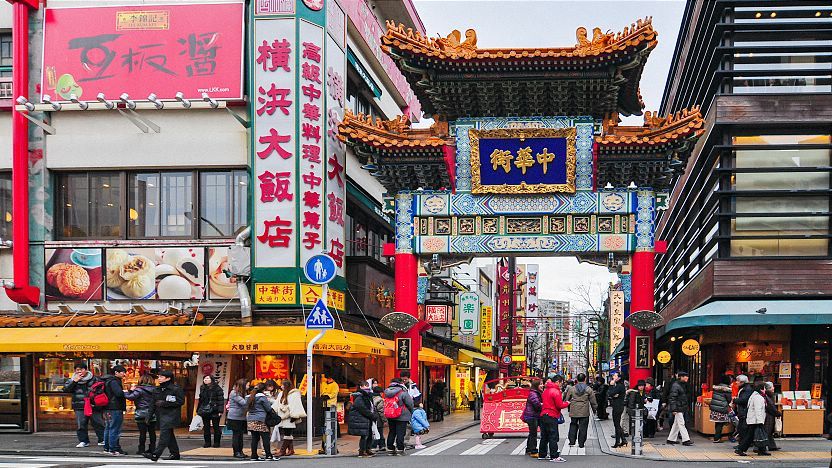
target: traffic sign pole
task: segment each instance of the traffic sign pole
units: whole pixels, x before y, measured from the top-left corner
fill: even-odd
[[[322,328],[317,335],[311,340],[307,346],[307,384],[306,388],[307,420],[307,454],[312,454],[313,447],[313,443],[312,439],[313,435],[313,422],[312,397],[314,388],[313,383],[312,351],[314,346],[325,334],[327,330]]]

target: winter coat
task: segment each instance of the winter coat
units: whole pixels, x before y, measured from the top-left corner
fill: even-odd
[[[626,391],[625,397],[625,401],[627,412],[630,416],[635,416],[635,409],[644,409],[647,396],[647,394],[643,392],[640,392],[636,389],[630,389]],[[646,413],[642,412],[642,415],[646,417]]]
[[[569,415],[573,418],[590,417],[590,407],[592,411],[597,413],[598,407],[595,393],[593,389],[584,383],[577,383],[574,387],[570,387],[566,393],[565,398],[569,403]]]
[[[152,415],[155,410],[154,398],[155,386],[149,385],[140,385],[133,390],[126,393],[125,398],[134,402],[134,405],[137,413],[141,410],[148,410],[148,414]]]
[[[256,393],[254,396],[254,403],[248,410],[246,418],[247,421],[256,421],[265,422],[267,413],[272,407],[267,396],[263,393]],[[251,401],[251,395],[248,395],[246,405]]]
[[[277,426],[281,428],[295,428],[300,419],[306,417],[306,414],[299,389],[293,389],[289,391],[286,403],[283,403],[283,391],[279,392],[276,399],[272,404],[271,408],[275,410],[282,420]]]
[[[542,393],[538,390],[531,390],[528,397],[521,417],[522,421],[528,423],[539,418],[542,410]]]
[[[413,434],[421,434],[426,431],[430,427],[425,410],[417,407],[414,411],[410,422],[411,424]]]
[[[112,375],[106,375],[101,378],[105,383],[105,393],[110,400],[104,410],[122,411],[126,411],[126,400],[122,382],[122,379],[119,378]]]
[[[625,404],[624,399],[626,390],[624,385],[620,380],[609,388],[608,395],[613,410],[623,410]]]
[[[155,411],[159,424],[160,429],[172,429],[178,427],[181,422],[181,407],[185,402],[185,397],[183,389],[177,385],[172,380],[161,384],[154,389],[154,397]]]
[[[90,387],[95,383],[99,381],[99,378],[95,377],[92,372],[88,372],[85,377],[81,378],[78,382],[68,379],[63,388],[63,393],[72,393],[71,405],[73,410],[78,411],[83,411],[85,406],[85,400],[89,395]]]
[[[715,413],[724,414],[728,414],[730,411],[730,405],[732,398],[731,388],[729,386],[719,385],[715,385],[713,388],[713,395],[710,402],[710,410]]]
[[[765,408],[766,414],[764,426],[768,434],[772,434],[774,431],[776,418],[782,416],[782,412],[778,411],[776,405],[772,396],[767,393],[763,396],[765,397],[766,406]]]
[[[397,421],[405,421],[409,422],[411,420],[414,407],[413,399],[403,384],[397,383],[391,383],[389,387],[384,390],[384,398],[389,398],[398,397],[398,405],[402,406],[402,412],[400,416],[394,419]]]
[[[328,383],[324,380],[321,384],[320,394],[321,398],[327,399],[327,406],[335,406],[337,402],[337,397],[339,393],[339,386],[337,382]]]
[[[232,390],[229,396],[229,407],[227,417],[228,420],[246,421],[247,403],[245,396],[239,395],[237,394],[236,390]]]
[[[372,425],[377,419],[375,408],[372,401],[372,393],[368,391],[359,389],[358,391],[352,394],[353,401],[348,416],[348,434],[359,436],[370,436],[372,433]]]
[[[748,402],[746,418],[746,424],[750,425],[759,424],[764,424],[766,417],[766,406],[765,397],[759,392],[754,391],[750,396]]]
[[[208,385],[204,384],[200,387],[197,411],[197,413],[205,417],[205,412],[210,411],[210,415],[213,417],[220,417],[224,410],[225,402],[224,393],[222,387],[215,383],[213,383]]]
[[[563,401],[561,391],[558,385],[550,381],[545,384],[545,389],[542,395],[542,405],[541,416],[548,416],[558,420],[561,416],[561,410],[568,407],[569,403]]]
[[[734,400],[737,410],[737,416],[741,419],[745,419],[748,412],[748,406],[750,397],[754,392],[752,385],[749,383],[745,383],[740,389],[737,396]]]
[[[383,428],[387,424],[387,420],[384,414],[384,401],[383,397],[379,394],[373,394],[373,403],[376,414],[378,418],[379,428]]]
[[[596,393],[597,401],[606,403],[608,395],[609,386],[605,383],[596,383],[594,390]]]
[[[668,407],[670,412],[673,413],[681,412],[683,413],[689,411],[689,399],[685,387],[681,381],[678,380],[673,382],[668,397]]]

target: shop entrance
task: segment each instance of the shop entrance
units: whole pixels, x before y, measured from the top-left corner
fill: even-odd
[[[25,357],[15,356],[1,356],[0,361],[0,431],[30,431],[28,406],[27,379],[27,365],[28,361]]]

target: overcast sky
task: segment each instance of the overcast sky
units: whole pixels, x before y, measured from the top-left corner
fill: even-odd
[[[463,32],[471,27],[477,31],[478,48],[503,47],[568,47],[576,44],[575,31],[581,25],[590,30],[596,26],[604,30],[618,32],[638,19],[652,15],[654,28],[658,33],[659,44],[651,53],[641,80],[641,92],[648,110],[658,110],[672,57],[685,4],[684,0],[644,1],[635,0],[579,1],[552,0],[542,1],[430,0],[413,0],[429,36],[447,36],[454,28]],[[519,258],[517,263],[536,263],[540,265],[540,297],[548,299],[571,300],[574,307],[583,308],[569,290],[580,284],[604,285],[615,278],[602,267],[578,263],[574,257],[536,258]],[[630,125],[641,125],[642,117],[629,117],[624,122]]]

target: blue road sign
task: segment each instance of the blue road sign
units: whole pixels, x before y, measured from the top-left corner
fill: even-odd
[[[304,268],[304,274],[309,281],[315,284],[327,284],[335,277],[336,271],[336,265],[334,260],[329,255],[323,254],[319,254],[310,258],[307,262]]]
[[[319,299],[311,311],[306,319],[305,325],[307,329],[334,329],[334,318],[322,299]]]

